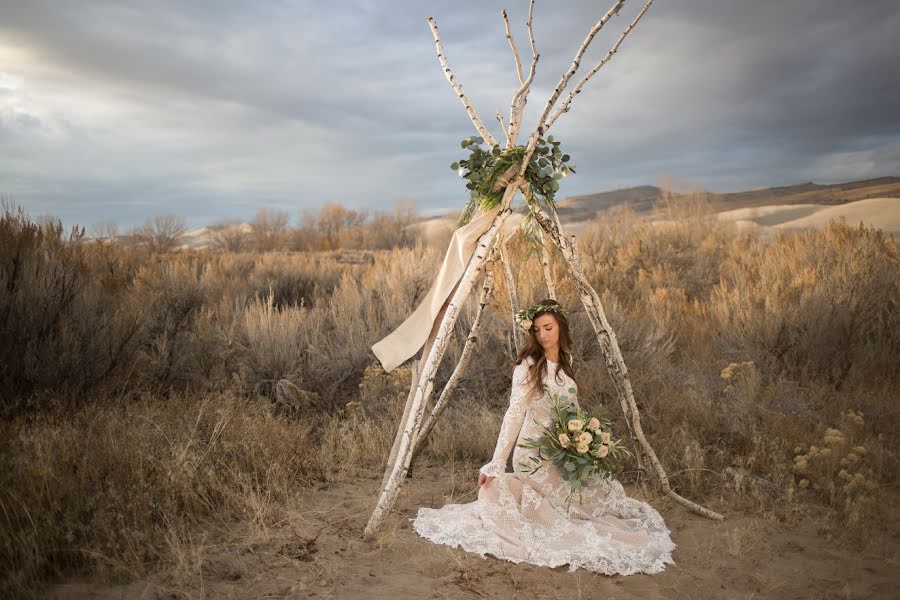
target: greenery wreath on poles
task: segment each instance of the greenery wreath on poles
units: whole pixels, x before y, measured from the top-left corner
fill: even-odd
[[[480,136],[470,136],[462,140],[461,147],[470,149],[468,158],[451,163],[451,168],[467,181],[466,188],[470,190],[470,198],[456,226],[467,225],[478,207],[487,212],[498,205],[509,182],[519,170],[526,150],[526,146],[515,146],[504,149],[494,146],[486,150],[481,147],[485,140]],[[569,164],[570,156],[560,150],[560,143],[551,134],[546,140],[539,138],[524,175],[527,185],[526,202],[535,200],[549,211],[556,212],[554,197],[559,188],[559,179],[576,172],[574,166]]]

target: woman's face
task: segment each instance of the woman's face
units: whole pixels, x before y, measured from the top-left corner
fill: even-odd
[[[545,313],[536,318],[532,326],[536,337],[538,341],[545,350],[551,349],[558,345],[559,337],[559,326],[553,314]]]

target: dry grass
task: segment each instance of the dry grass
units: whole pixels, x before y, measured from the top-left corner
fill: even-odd
[[[254,254],[197,252],[157,256],[81,239],[49,223],[34,224],[22,213],[6,212],[0,219],[0,392],[0,565],[6,595],[35,594],[50,576],[73,573],[128,579],[168,565],[184,578],[195,577],[211,542],[197,532],[234,529],[236,523],[250,524],[261,541],[307,482],[381,475],[410,384],[408,366],[385,375],[368,348],[406,318],[423,298],[442,257],[436,249],[378,251],[374,265],[343,264],[327,253]],[[669,225],[651,226],[622,211],[581,234],[582,266],[602,297],[624,352],[646,431],[677,490],[721,510],[744,510],[784,519],[807,506],[826,511],[835,524],[860,537],[879,533],[873,508],[898,481],[896,398],[900,360],[900,263],[896,243],[871,230],[834,223],[819,233],[786,234],[769,243],[736,234],[729,223],[715,222],[701,196],[667,206]],[[461,499],[465,471],[489,458],[508,394],[509,308],[504,279],[500,279],[473,364],[424,448],[425,457],[451,467],[444,501]],[[603,404],[620,431],[626,431],[597,343],[559,256],[551,257],[561,302],[570,307],[582,405]],[[522,303],[545,296],[539,262],[513,264]],[[275,383],[282,378],[320,400],[289,414],[275,406]],[[434,389],[440,390],[463,347],[461,338],[474,318],[474,301],[465,306]],[[724,551],[739,557],[753,542],[749,532],[730,532]],[[523,256],[525,247],[513,239],[509,252]]]

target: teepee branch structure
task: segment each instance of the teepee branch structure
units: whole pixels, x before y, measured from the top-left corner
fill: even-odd
[[[602,67],[610,60],[617,51],[625,37],[629,34],[649,8],[654,0],[648,0],[639,13],[622,33],[615,43],[603,58],[584,76],[567,96],[563,102],[553,115],[544,122],[544,130],[549,129],[559,116],[563,113],[568,111],[572,101],[576,95],[580,92],[585,83]]]
[[[494,257],[490,262],[490,268],[485,269],[484,280],[476,314],[457,364],[428,417],[422,425],[414,441],[411,461],[415,459],[436,422],[446,407],[456,387],[469,365],[475,345],[479,338],[485,310],[492,297],[494,285],[494,273],[500,260],[499,247],[495,247]]]
[[[395,503],[414,454],[421,448],[428,434],[449,400],[450,394],[464,371],[478,337],[483,311],[490,298],[498,253],[512,295],[515,289],[503,243],[503,225],[511,213],[513,197],[521,190],[528,206],[543,232],[558,249],[567,263],[590,321],[595,331],[632,437],[637,438],[665,493],[679,503],[700,514],[713,519],[723,519],[720,515],[680,496],[671,489],[666,473],[643,432],[629,377],[616,337],[609,324],[598,295],[583,274],[574,236],[566,236],[555,210],[549,213],[534,201],[524,175],[539,140],[560,114],[569,110],[572,100],[587,80],[614,55],[622,41],[651,4],[650,0],[599,64],[582,79],[553,116],[548,117],[576,71],[590,43],[609,20],[621,10],[626,0],[617,0],[590,30],[547,102],[534,130],[529,136],[520,167],[508,180],[498,210],[490,225],[479,237],[462,275],[439,313],[436,324],[412,370],[411,386],[400,425],[389,458],[376,505],[363,533],[369,539],[378,530]],[[496,263],[487,271],[477,314],[459,362],[448,384],[426,421],[425,417],[436,374],[461,309],[489,259]],[[528,28],[532,52],[531,66],[526,78],[505,11],[501,14],[516,64],[516,72],[520,85],[510,104],[510,124],[504,131],[508,147],[515,146],[538,59],[532,28],[533,0],[529,5]],[[446,59],[437,26],[430,16],[427,20],[432,32],[439,61],[446,77],[461,101],[479,135],[493,147],[498,145],[457,81]],[[554,294],[545,249],[542,243],[542,260],[549,293]],[[503,127],[503,120],[498,111],[498,120]]]
[[[540,258],[542,265],[545,283],[547,287],[548,297],[552,299],[557,300],[555,285],[552,276],[546,244],[544,231],[539,229],[540,254]]]
[[[515,315],[519,309],[517,289],[508,256],[508,251],[504,241],[500,245],[500,260],[507,286],[510,302],[512,330],[514,346],[517,354],[519,351],[522,343],[520,331],[515,322]]]
[[[443,48],[436,23],[431,16],[427,20],[432,32],[435,42],[437,54],[445,75],[448,81],[458,95],[475,127],[481,136],[492,146],[499,145],[484,125],[470,101],[465,94],[461,85],[455,81],[455,77],[444,55]]]

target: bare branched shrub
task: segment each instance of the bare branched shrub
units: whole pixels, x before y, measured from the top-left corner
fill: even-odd
[[[132,237],[147,248],[152,253],[164,254],[175,249],[186,230],[186,224],[184,218],[170,213],[164,213],[145,220],[143,224],[132,232]]]
[[[210,236],[213,249],[231,252],[240,252],[245,249],[249,241],[249,232],[252,231],[252,226],[246,226],[238,221],[234,220],[224,220],[214,225]]]
[[[302,212],[300,226],[293,234],[292,247],[297,250],[325,250],[348,249],[387,250],[395,248],[412,248],[419,242],[421,237],[411,225],[415,219],[414,203],[397,200],[393,214],[378,210],[370,215],[368,211],[357,211],[348,209],[337,203],[327,203],[317,212],[308,209]]]
[[[265,252],[275,250],[283,241],[290,218],[287,212],[275,210],[267,208],[262,208],[257,213],[252,222],[252,233],[255,244],[258,251]]]

